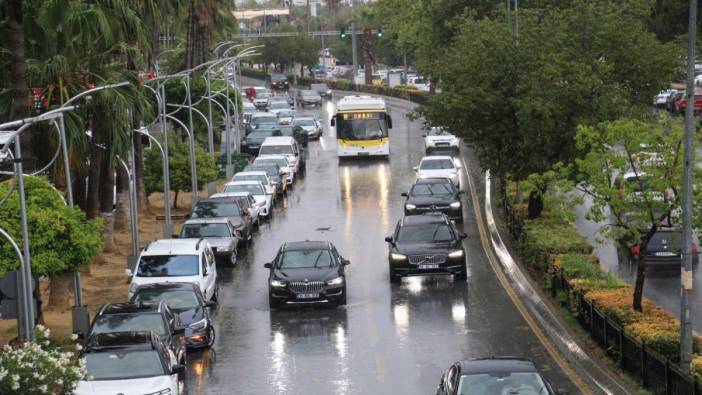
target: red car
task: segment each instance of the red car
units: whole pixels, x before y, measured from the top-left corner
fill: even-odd
[[[695,95],[694,100],[694,108],[695,112],[697,112],[702,111],[702,95]],[[676,104],[677,108],[680,112],[684,112],[686,108],[687,103],[686,102],[686,98],[684,95],[683,98],[679,100]]]
[[[256,90],[252,87],[248,87],[244,89],[245,94],[247,98],[250,102],[254,102],[253,101],[256,96]]]

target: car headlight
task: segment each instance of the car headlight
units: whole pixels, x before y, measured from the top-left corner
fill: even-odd
[[[396,261],[403,261],[407,259],[407,256],[403,254],[397,253],[391,253],[391,260]]]
[[[448,255],[449,258],[462,258],[464,255],[464,251],[462,250],[457,250],[450,252]]]
[[[171,394],[171,390],[170,388],[166,388],[158,391],[145,394],[146,395],[167,395]]]
[[[416,209],[416,205],[412,204],[406,204],[405,207],[407,210],[412,210]]]
[[[327,285],[332,286],[337,286],[343,284],[344,280],[344,278],[340,276],[341,277],[337,277],[328,281],[327,280]]]
[[[280,281],[275,279],[271,279],[270,282],[270,286],[273,287],[278,288],[282,288],[286,286],[287,284],[288,283],[284,281]]]
[[[208,319],[204,318],[201,320],[190,324],[187,326],[191,329],[201,329],[206,327],[207,325],[207,320]]]
[[[449,206],[452,208],[460,208],[461,206],[461,202],[459,201],[455,201],[457,202],[452,202]]]
[[[232,246],[230,245],[226,245],[228,246],[221,246],[217,247],[217,251],[222,252],[227,252],[232,251]]]

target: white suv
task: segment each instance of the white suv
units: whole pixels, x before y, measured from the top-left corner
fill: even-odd
[[[216,301],[218,292],[217,277],[214,254],[207,240],[201,239],[163,239],[154,241],[148,244],[141,253],[133,273],[130,269],[125,270],[131,278],[129,288],[129,298],[132,297],[138,286],[147,284],[175,282],[186,283],[194,283],[198,285],[206,300]]]
[[[267,192],[264,185],[258,181],[235,181],[225,184],[223,193],[246,192],[250,193],[254,198],[259,208],[258,215],[265,218],[270,218],[272,213],[273,199],[273,195]]]
[[[428,133],[423,135],[424,139],[425,149],[428,152],[432,150],[452,150],[459,151],[459,138],[440,127],[432,127]]]
[[[254,165],[263,164],[277,164],[285,174],[288,186],[289,187],[293,184],[294,180],[295,171],[294,166],[289,160],[287,156],[283,155],[268,155],[256,158],[253,163]]]
[[[414,167],[418,179],[433,178],[445,178],[450,180],[459,191],[462,190],[461,185],[461,171],[462,167],[459,162],[450,156],[425,156],[420,162],[419,166]]]

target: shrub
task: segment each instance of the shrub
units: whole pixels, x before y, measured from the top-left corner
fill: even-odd
[[[547,271],[556,255],[571,253],[581,253],[588,254],[592,252],[592,248],[582,236],[578,234],[574,227],[568,223],[543,219],[525,221],[523,229],[523,236],[519,246],[522,253],[522,260],[528,265],[537,269],[541,274]]]
[[[693,373],[697,380],[702,380],[702,355],[694,355],[693,358],[691,367]]]
[[[16,349],[7,345],[0,349],[0,393],[5,394],[29,395],[48,394],[72,394],[78,381],[86,378],[85,360],[77,358],[74,351],[66,351],[49,339],[49,329],[37,325],[36,330],[36,339],[31,342],[26,342]],[[80,347],[76,346],[76,352]]]

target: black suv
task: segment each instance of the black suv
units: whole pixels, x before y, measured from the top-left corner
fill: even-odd
[[[401,193],[406,199],[404,209],[405,215],[413,215],[437,211],[445,214],[451,219],[455,219],[462,223],[463,217],[463,213],[461,200],[459,195],[463,193],[458,191],[450,180],[443,178],[429,178],[417,180],[408,193]]]
[[[124,380],[177,375],[178,387],[184,387],[183,382],[185,371],[185,365],[174,362],[169,352],[168,347],[160,336],[150,331],[131,331],[129,332],[117,332],[97,334],[89,338],[86,348],[82,352],[81,357],[85,359],[87,373],[90,378],[88,381]],[[79,391],[82,384],[79,382]],[[167,393],[163,391],[158,393]]]
[[[648,245],[645,260],[647,266],[662,268],[680,268],[682,263],[681,245],[682,235],[681,230],[667,227],[663,227],[655,232]],[[633,245],[626,250],[621,247],[627,243],[620,240],[618,254],[622,263],[638,263],[640,255],[639,243]],[[699,248],[693,239],[692,250],[692,262],[696,265],[699,261]]]
[[[391,282],[399,282],[402,276],[413,275],[442,274],[454,274],[457,279],[463,280],[467,279],[466,254],[462,242],[466,235],[458,231],[453,223],[443,213],[432,212],[420,215],[406,216],[398,222],[394,234],[385,238],[385,241],[389,243],[389,273]]]
[[[549,395],[566,394],[562,391],[556,392],[549,383],[539,372],[533,362],[527,359],[508,357],[494,357],[492,358],[465,360],[454,363],[442,376],[436,392],[437,395],[480,394],[490,395],[495,394],[538,394]]]
[[[181,326],[178,316],[171,310],[165,302],[161,301],[157,303],[116,303],[103,305],[93,321],[89,335],[92,336],[101,334],[119,332],[152,331],[161,337],[165,343],[173,352],[180,364],[185,364],[185,328]]]
[[[272,263],[267,263],[263,266],[270,269],[269,282],[269,304],[271,308],[287,303],[333,303],[339,305],[346,304],[346,287],[345,266],[350,265],[349,261],[341,257],[334,245],[329,242],[319,241],[306,241],[302,242],[289,242],[282,245]]]
[[[178,315],[181,325],[185,326],[186,347],[191,348],[209,347],[214,343],[215,332],[210,315],[210,310],[216,306],[215,302],[205,300],[198,286],[192,283],[158,283],[139,286],[134,293],[130,301],[135,303],[144,302],[157,302],[164,301],[174,313]]]
[[[238,231],[241,235],[240,243],[246,245],[251,241],[254,228],[254,222],[248,209],[242,205],[239,201],[230,199],[201,199],[196,204],[188,218],[188,219],[207,218],[228,218],[236,231]]]

